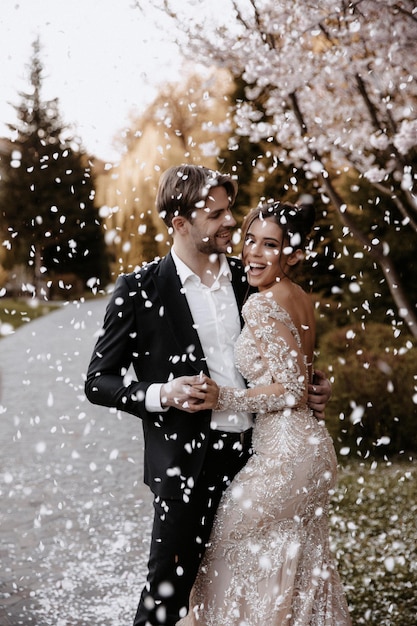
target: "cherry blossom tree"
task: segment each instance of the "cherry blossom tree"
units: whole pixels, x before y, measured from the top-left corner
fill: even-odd
[[[191,9],[196,3],[191,0],[152,0],[153,8],[158,7],[173,20],[180,35],[182,50],[193,59],[227,68],[246,83],[245,98],[235,105],[233,134],[230,140],[231,150],[243,135],[254,142],[266,141],[279,162],[289,162],[304,170],[317,184],[323,200],[335,206],[343,226],[344,234],[353,236],[376,263],[380,266],[398,311],[413,335],[417,337],[417,312],[408,295],[400,258],[392,254],[392,237],[406,236],[414,248],[417,241],[417,200],[416,196],[417,134],[416,108],[417,104],[417,8],[413,0],[320,0],[224,0],[205,9],[199,2],[197,12]],[[371,187],[376,198],[371,207],[355,206],[351,196],[343,193],[338,181],[345,172],[356,177],[358,189]],[[371,212],[365,228],[363,217],[365,211]]]

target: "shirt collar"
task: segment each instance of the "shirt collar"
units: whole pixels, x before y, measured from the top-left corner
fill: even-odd
[[[183,262],[175,252],[174,248],[171,248],[171,253],[176,269],[178,275],[183,286],[187,279],[195,277],[200,283],[200,278]],[[229,264],[226,255],[222,253],[219,256],[220,266],[219,273],[216,279],[220,279],[223,275],[224,276],[231,280],[232,276]]]

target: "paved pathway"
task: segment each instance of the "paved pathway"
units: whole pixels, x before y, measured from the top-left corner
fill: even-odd
[[[152,511],[150,494],[142,482],[142,434],[140,421],[133,417],[89,404],[83,393],[83,378],[104,313],[105,299],[80,303],[71,303],[27,325],[0,341],[0,368],[2,383],[0,409],[0,626],[99,626],[130,626],[143,582]]]

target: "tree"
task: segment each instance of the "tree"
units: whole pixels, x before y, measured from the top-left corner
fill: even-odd
[[[71,274],[81,278],[84,284],[93,277],[106,284],[108,277],[108,265],[101,223],[94,203],[95,189],[90,165],[79,144],[61,122],[57,100],[43,101],[41,95],[43,68],[40,57],[40,43],[37,39],[33,45],[33,54],[30,65],[30,80],[31,90],[27,93],[21,93],[21,104],[16,107],[18,124],[8,124],[14,138],[10,141],[8,152],[2,162],[2,185],[0,197],[1,229],[7,237],[9,252],[7,262],[9,267],[19,264],[27,264],[38,292],[43,281],[56,275]]]
[[[239,226],[250,209],[262,202],[271,199],[295,203],[313,203],[316,211],[316,225],[312,240],[312,247],[314,251],[300,267],[295,278],[306,289],[327,298],[340,283],[340,276],[334,264],[337,254],[334,243],[337,236],[328,218],[328,208],[317,195],[314,183],[305,172],[296,168],[293,163],[279,161],[266,140],[262,138],[257,142],[251,140],[247,137],[240,137],[238,143],[235,137],[231,136],[228,145],[219,153],[219,160],[226,171],[235,173],[239,182],[239,186],[234,211]],[[238,102],[244,99],[245,82],[240,79],[235,79],[235,89],[230,96],[231,101]],[[262,102],[257,102],[258,111],[262,113]]]
[[[327,0],[311,3],[304,0],[233,0],[224,3],[220,17],[213,10],[206,20],[200,9],[194,22],[187,2],[175,0],[153,0],[152,7],[159,6],[187,36],[186,54],[197,60],[206,59],[229,70],[245,81],[245,97],[235,104],[235,138],[247,137],[254,143],[265,140],[278,161],[295,164],[316,181],[323,199],[333,205],[343,226],[344,234],[353,236],[365,252],[380,267],[396,307],[398,317],[404,321],[413,335],[417,337],[416,286],[410,295],[406,277],[416,270],[416,260],[403,272],[403,252],[415,250],[417,229],[416,173],[417,159],[417,121],[415,117],[417,98],[416,64],[417,16],[414,0],[358,0],[354,2]],[[376,202],[361,206],[352,201],[352,192],[344,196],[338,182],[347,170],[355,177],[358,190],[372,186]],[[401,250],[392,250],[392,238],[402,242]]]
[[[160,89],[155,99],[141,116],[132,120],[125,138],[124,152],[119,164],[97,178],[98,199],[103,207],[102,214],[106,217],[104,224],[107,230],[107,237],[114,259],[113,270],[118,273],[122,271],[130,271],[136,266],[166,252],[170,243],[170,237],[155,208],[156,191],[161,172],[171,166],[180,163],[195,163],[218,169],[218,155],[227,142],[227,133],[218,129],[228,109],[227,95],[233,86],[233,81],[228,72],[212,71],[190,76],[180,84],[170,84]]]

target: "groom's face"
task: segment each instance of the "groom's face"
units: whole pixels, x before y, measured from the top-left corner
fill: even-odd
[[[232,234],[232,229],[236,226],[236,222],[230,210],[230,200],[224,187],[219,186],[211,188],[203,208],[197,208],[189,223],[190,227],[189,232],[191,241],[198,251],[205,254],[217,254],[231,252]]]

